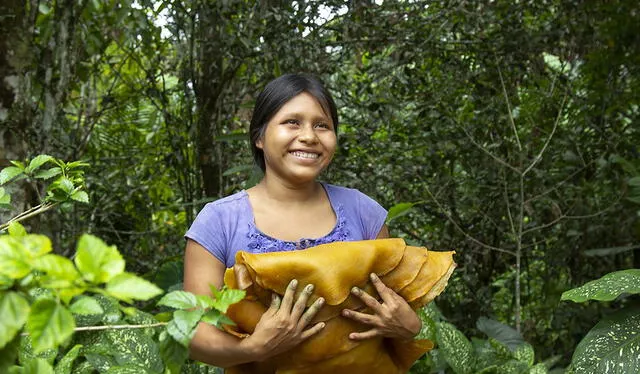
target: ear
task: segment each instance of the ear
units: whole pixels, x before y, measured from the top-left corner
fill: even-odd
[[[257,148],[262,150],[264,146],[263,144],[263,140],[261,136],[257,141],[256,139],[255,145]]]

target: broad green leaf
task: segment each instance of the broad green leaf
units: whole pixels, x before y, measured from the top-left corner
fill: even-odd
[[[25,336],[21,336],[20,342],[19,359],[19,363],[24,366],[28,362],[38,358],[46,360],[48,363],[53,364],[57,356],[58,350],[56,349],[48,349],[42,352],[35,353],[32,345],[32,341],[31,336],[27,335]]]
[[[517,347],[514,351],[514,357],[515,359],[524,363],[529,367],[532,367],[534,363],[535,357],[534,349],[531,345],[527,343],[523,343]]]
[[[163,296],[158,302],[158,305],[162,305],[177,309],[187,309],[192,308],[197,306],[197,300],[195,295],[189,292],[183,291],[174,291]]]
[[[19,175],[23,173],[23,169],[20,168],[15,166],[11,166],[5,168],[0,171],[0,185],[2,185],[10,181]]]
[[[26,229],[18,222],[13,221],[15,222],[11,222],[8,228],[9,235],[15,237],[26,236],[27,234]]]
[[[11,209],[11,195],[7,193],[3,187],[0,187],[0,208],[9,209]]]
[[[570,300],[574,302],[583,302],[587,300],[609,301],[613,300],[623,293],[633,294],[640,293],[640,269],[630,269],[613,272],[605,275],[599,279],[591,281],[580,287],[567,291],[562,294],[561,300]]]
[[[151,373],[158,373],[162,372],[163,364],[160,355],[159,347],[152,337],[148,335],[141,329],[122,329],[118,330],[109,330],[106,334],[107,340],[111,347],[110,353],[116,358],[119,366],[134,365],[140,368],[145,368]]]
[[[70,311],[62,305],[55,301],[50,299],[39,299],[33,305],[27,321],[27,329],[32,339],[33,348],[36,353],[44,351],[44,350],[57,347],[72,335],[75,327],[75,321]]]
[[[523,362],[514,359],[507,362],[503,364],[498,366],[496,373],[505,374],[529,374],[529,367]]]
[[[31,272],[31,268],[28,256],[25,252],[22,243],[18,238],[4,235],[5,236],[0,236],[0,274],[11,279],[21,279]]]
[[[626,308],[605,317],[592,329],[585,336],[575,349],[572,360],[572,365],[577,373],[604,373],[617,374],[640,373],[640,308]]]
[[[181,369],[188,357],[188,349],[174,339],[165,331],[163,331],[160,336],[160,353],[166,368],[166,374],[181,374]]]
[[[137,300],[147,300],[159,295],[163,292],[159,287],[148,281],[133,274],[127,273],[123,273],[116,276],[109,281],[106,286],[106,292],[110,295],[124,301]]]
[[[489,338],[488,341],[490,345],[494,351],[497,357],[502,360],[510,360],[514,358],[514,355],[507,345],[493,338]]]
[[[537,364],[530,369],[529,374],[547,374],[548,372],[547,367],[542,363],[538,363],[540,364]]]
[[[404,203],[399,203],[391,207],[388,212],[386,220],[386,223],[390,223],[397,218],[407,214],[412,210],[416,203],[410,203],[402,202]]]
[[[34,264],[34,268],[57,278],[69,281],[74,281],[81,277],[72,261],[65,257],[54,254],[48,254],[35,260]]]
[[[56,186],[58,187],[68,195],[70,195],[73,191],[75,187],[74,186],[73,182],[67,178],[63,176],[56,180]]]
[[[87,315],[96,314],[101,314],[105,312],[96,299],[88,296],[82,296],[72,303],[69,308],[73,314]]]
[[[484,317],[480,317],[476,323],[476,327],[483,332],[489,337],[497,340],[506,345],[509,349],[514,350],[519,346],[525,342],[521,334],[511,327],[497,321]]]
[[[42,179],[46,180],[52,178],[61,174],[62,170],[58,167],[54,167],[46,170],[41,170],[37,171],[34,175],[34,177],[38,179]]]
[[[54,374],[53,368],[46,360],[39,358],[31,360],[24,365],[24,370],[21,372],[24,374]]]
[[[23,296],[16,292],[7,292],[5,293],[0,293],[0,348],[5,347],[9,342],[13,340],[16,335],[22,328],[27,318],[29,311],[29,303]]]
[[[29,164],[25,169],[25,173],[31,173],[37,169],[45,163],[52,159],[52,157],[48,155],[39,155],[32,159]]]
[[[448,363],[456,374],[463,374],[472,373],[475,368],[475,358],[472,346],[469,340],[456,328],[452,324],[445,322],[439,322],[437,325],[437,340],[439,347]]]
[[[109,368],[104,374],[153,374],[157,372],[147,370],[146,368],[133,364],[128,364],[121,366],[114,366]]]
[[[85,233],[78,242],[77,252],[74,261],[84,278],[91,282],[100,283],[105,283],[117,275],[123,273],[125,266],[125,262],[115,246],[107,246],[103,241],[96,237]]]
[[[214,302],[213,298],[207,295],[196,295],[197,304],[200,308],[207,309],[212,308]]]
[[[70,196],[72,200],[73,200],[84,203],[89,203],[89,199],[88,194],[84,191],[76,191]]]
[[[200,309],[186,311],[184,310],[178,310],[174,312],[174,318],[167,326],[167,332],[177,341],[187,348],[195,332],[195,327],[203,315],[204,311]]]
[[[208,311],[202,316],[201,320],[213,326],[219,327],[223,324],[230,325],[235,325],[235,323],[228,317],[224,314],[217,310],[213,309]]]
[[[242,300],[245,295],[245,291],[241,290],[231,289],[226,288],[220,291],[218,291],[215,287],[211,286],[211,289],[214,296],[214,300],[211,306],[224,313],[226,312],[229,306]]]
[[[416,339],[427,339],[432,341],[436,341],[436,324],[434,320],[427,315],[424,311],[425,308],[421,308],[418,312],[418,314],[422,322],[422,326],[420,331]]]
[[[0,274],[0,291],[6,290],[12,287],[14,283],[14,280],[4,275]]]
[[[71,374],[72,369],[73,367],[73,363],[79,355],[82,345],[77,344],[63,356],[60,360],[56,365],[54,370],[55,374]]]

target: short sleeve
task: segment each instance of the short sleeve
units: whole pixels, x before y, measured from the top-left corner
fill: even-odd
[[[209,252],[224,264],[226,264],[228,255],[226,241],[226,236],[222,228],[226,226],[222,215],[220,211],[220,207],[212,204],[207,204],[199,213],[186,233],[184,237],[193,240],[200,244]]]
[[[375,239],[384,225],[387,215],[387,211],[377,202],[363,193],[359,192],[358,195],[358,207],[359,215],[361,218],[363,232],[366,239]]]

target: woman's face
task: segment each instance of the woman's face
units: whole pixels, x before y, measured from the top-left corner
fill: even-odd
[[[328,166],[335,152],[337,141],[331,117],[326,115],[322,107],[314,97],[307,93],[301,93],[285,103],[266,125],[264,136],[256,142],[256,146],[264,152],[266,174],[275,174],[295,184],[312,181]]]

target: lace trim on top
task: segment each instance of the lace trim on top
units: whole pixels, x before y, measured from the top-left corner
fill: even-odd
[[[334,208],[337,217],[337,221],[336,225],[332,231],[323,237],[312,239],[303,238],[298,241],[286,241],[277,239],[269,236],[261,232],[255,225],[252,214],[249,224],[248,234],[249,239],[248,249],[253,253],[265,253],[283,251],[290,251],[299,249],[303,249],[323,244],[340,241],[347,241],[349,236],[348,228],[346,228],[346,221],[344,212],[341,204],[337,204]]]

